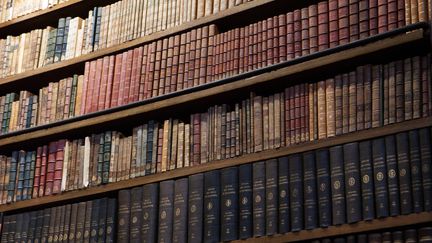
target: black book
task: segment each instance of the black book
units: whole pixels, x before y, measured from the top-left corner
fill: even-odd
[[[79,205],[82,203],[74,203],[76,204],[72,204],[71,211],[71,215],[69,233],[68,240],[73,242],[74,241],[76,240],[77,225],[78,211]],[[84,209],[86,208],[82,209],[80,210],[86,210]],[[85,203],[84,206],[85,208]]]
[[[51,212],[50,208],[47,208],[43,210],[43,218],[41,238],[41,242],[46,242],[48,239],[49,234],[50,220],[51,216]],[[10,235],[10,232],[9,233]]]
[[[424,128],[419,130],[420,155],[421,159],[422,176],[422,180],[424,200],[424,211],[432,211],[432,175],[431,170],[432,166],[431,151],[431,137],[430,132],[428,128]]]
[[[18,214],[16,216],[15,232],[14,239],[15,242],[21,242],[23,227],[24,219],[23,221],[24,214],[22,213]]]
[[[410,167],[411,171],[412,193],[413,210],[416,214],[423,211],[423,198],[422,177],[420,153],[419,137],[418,130],[410,130],[409,133]]]
[[[423,227],[418,230],[418,237],[419,242],[430,243],[432,242],[432,227]]]
[[[279,209],[278,211],[279,217],[278,229],[281,234],[289,232],[290,228],[290,221],[289,192],[289,188],[288,177],[289,173],[288,164],[288,157],[282,157],[278,159],[278,185],[279,205]]]
[[[31,164],[32,154],[31,152],[27,152],[26,154],[25,152],[25,162],[24,169],[22,172],[24,176],[22,192],[22,197],[21,195],[22,200],[30,199],[30,197],[28,198],[27,196],[29,195],[28,191],[31,190],[30,183]],[[21,170],[20,173],[21,175]],[[17,199],[18,201],[18,198]]]
[[[372,149],[373,165],[374,179],[375,195],[376,217],[380,218],[389,216],[388,201],[387,171],[385,157],[385,143],[384,138],[380,138],[372,140]]]
[[[261,236],[265,236],[265,225],[266,221],[265,212],[266,207],[265,204],[265,174],[266,176],[265,163],[263,162],[257,162],[253,164],[253,211],[252,209],[253,216],[253,237]]]
[[[230,241],[238,239],[238,227],[239,223],[238,216],[239,199],[238,190],[239,185],[238,178],[238,167],[229,167],[221,170],[221,241]]]
[[[55,42],[54,53],[54,62],[58,62],[61,60],[63,44],[64,33],[65,29],[66,19],[64,18],[60,18],[58,24],[57,33]]]
[[[393,233],[392,231],[392,236],[393,242],[404,242],[404,236],[402,231],[394,231]]]
[[[60,208],[59,210],[60,214],[59,215],[60,219],[59,223],[58,232],[56,232],[56,237],[58,237],[54,239],[56,243],[57,242],[62,242],[63,240],[63,234],[65,223],[65,205],[58,207]]]
[[[8,241],[8,236],[10,229],[9,225],[11,216],[4,216],[3,220],[2,221],[2,232],[1,237],[0,239],[2,243],[7,243]]]
[[[318,209],[319,227],[327,227],[331,225],[332,208],[331,201],[331,186],[330,169],[330,165],[329,154],[328,149],[321,149],[316,151],[316,160],[317,176],[318,198]]]
[[[92,221],[91,219],[92,217],[93,205],[93,201],[87,201],[86,204],[84,228],[84,234],[83,236],[84,242],[88,242],[90,238],[91,225]]]
[[[203,223],[202,218],[203,220],[203,188],[204,182],[203,173],[193,175],[189,176],[189,195],[188,202],[189,206],[188,213],[188,242],[202,242]]]
[[[187,243],[187,220],[188,198],[188,178],[183,178],[175,181],[174,190],[174,206],[173,229],[173,243]]]
[[[100,211],[99,213],[100,205],[100,199],[92,200],[91,222],[90,231],[90,242],[97,242],[98,240],[98,233],[99,223],[99,219]]]
[[[15,242],[17,229],[17,215],[10,215],[9,220],[9,230],[7,235],[8,237],[8,242]],[[45,239],[47,239],[46,237]]]
[[[169,180],[160,182],[159,205],[159,214],[158,237],[158,242],[162,243],[166,242],[172,242],[172,230],[173,214],[174,192],[174,180]]]
[[[400,214],[399,188],[398,181],[397,171],[398,171],[397,165],[396,154],[396,148],[395,139],[394,135],[390,135],[385,137],[386,156],[387,176],[388,176],[389,210],[390,216],[395,216]]]
[[[98,242],[101,243],[105,242],[106,236],[106,232],[107,216],[108,198],[101,198],[99,204],[99,212],[98,219],[99,217],[97,236],[98,234]]]
[[[50,207],[50,220],[49,225],[48,238],[48,242],[53,242],[54,235],[56,224],[57,226],[57,217],[58,213],[56,209],[57,209],[56,207],[52,207],[51,209]]]
[[[22,225],[21,240],[23,242],[27,242],[29,229],[30,217],[30,212],[25,212],[27,213],[23,213],[23,220]]]
[[[375,218],[375,207],[374,202],[375,204],[374,193],[374,186],[372,162],[372,153],[371,142],[368,140],[359,143],[360,168],[360,173],[362,182],[361,186],[362,194],[362,210],[363,220],[371,220]]]
[[[301,154],[289,155],[289,171],[290,171],[289,175],[290,197],[291,219],[291,231],[299,231],[303,229],[304,222],[303,209],[304,202],[303,197],[303,164]]]
[[[239,209],[239,239],[246,239],[252,237],[252,207],[253,203],[252,180],[252,164],[246,164],[239,167],[239,202],[240,200]]]
[[[154,183],[152,184],[148,184],[143,186],[142,212],[143,216],[141,230],[141,238],[142,242],[147,243],[151,243],[157,241],[157,233],[158,211],[158,207],[159,183]]]
[[[411,180],[411,175],[409,157],[409,139],[407,133],[400,133],[396,135],[398,168],[399,172],[398,174],[399,176],[400,201],[401,207],[401,214],[408,214],[412,213],[412,199],[411,197],[412,193]]]
[[[357,235],[357,242],[362,243],[360,242],[368,242],[367,239],[368,241],[368,237],[367,234],[361,234]]]
[[[65,212],[64,227],[62,239],[63,239],[62,242],[68,242],[69,235],[70,229],[71,218],[72,204],[67,204],[65,207]]]
[[[220,242],[220,217],[219,219],[220,211],[220,174],[219,170],[215,170],[204,173],[204,207],[203,211],[204,215],[204,236],[204,242]]]
[[[141,203],[142,201],[142,187],[136,187],[131,189],[131,198],[130,219],[130,229],[129,233],[130,241],[133,242],[141,242],[141,235],[140,228],[141,230],[142,209]]]
[[[107,131],[106,133],[105,131],[105,136],[103,150],[103,156],[102,175],[102,183],[104,184],[109,182],[109,181],[110,161],[112,141],[111,138],[112,136],[111,131]]]
[[[338,225],[346,223],[345,197],[345,184],[344,175],[343,154],[343,150],[342,146],[336,146],[329,149],[330,155],[330,171],[331,175],[332,195],[332,208],[333,212],[332,216],[334,225]]]
[[[28,229],[27,237],[28,239],[32,239],[32,240],[36,239],[36,228],[38,217],[38,212],[40,211],[32,211],[30,214],[29,231]],[[1,227],[0,229],[1,231]]]
[[[107,204],[107,208],[106,227],[106,236],[105,241],[106,243],[110,243],[115,242],[117,229],[116,227],[117,215],[117,200],[114,198],[109,198]]]
[[[348,143],[343,146],[344,154],[344,160],[345,186],[346,200],[347,222],[352,223],[360,221],[362,219],[361,196],[360,172],[359,165],[359,155],[358,142]]]
[[[130,229],[129,231],[130,221],[130,198],[131,200],[130,190],[120,190],[118,194],[118,211],[117,240],[119,242],[129,242],[129,235]]]
[[[17,173],[18,163],[18,151],[14,151],[12,152],[11,161],[11,166],[9,172],[9,178],[8,189],[7,202],[9,203],[13,201],[15,196],[15,190]]]
[[[318,223],[317,215],[318,211],[317,204],[317,189],[316,185],[317,181],[316,175],[315,154],[313,151],[310,151],[303,154],[304,167],[303,174],[303,184],[304,192],[303,190],[304,202],[304,213],[305,229],[312,229],[317,227]]]
[[[417,230],[415,229],[408,229],[403,232],[404,236],[405,242],[419,242],[417,238]]]
[[[278,166],[278,162],[276,159],[272,159],[265,162],[266,169],[265,170],[266,174],[265,178],[266,178],[265,186],[266,196],[266,211],[265,215],[266,223],[266,235],[272,235],[278,233]]]

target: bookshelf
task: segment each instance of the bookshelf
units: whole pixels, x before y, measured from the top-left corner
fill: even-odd
[[[407,56],[410,48],[418,48],[416,52],[421,53],[430,52],[430,27],[428,23],[420,22],[322,51],[229,77],[205,84],[117,107],[0,135],[0,151],[6,153],[20,146],[24,148],[32,147],[34,143],[45,143],[62,138],[76,138],[77,134],[87,134],[121,126],[132,126],[142,118],[163,117],[157,113],[174,112],[196,106],[194,109],[205,108],[221,99],[225,99],[264,87],[278,87],[286,85],[279,82],[286,77],[300,77],[299,83],[305,81],[302,76],[319,76],[324,69],[336,73],[339,67],[351,67],[374,58],[388,60],[401,56]],[[378,127],[352,132],[328,138],[248,154],[168,171],[71,191],[0,205],[0,214],[9,215],[49,207],[80,202],[105,196],[117,197],[120,190],[187,177],[196,174],[273,159],[309,151],[377,138],[432,126],[432,117],[423,117]],[[0,87],[6,92],[27,88],[32,89],[59,77],[64,77],[74,72],[83,72],[85,63],[109,55],[117,54],[145,44],[210,24],[238,26],[270,15],[269,10],[276,8],[285,1],[273,0],[255,0],[241,5],[133,40],[74,58],[0,79]],[[398,216],[314,229],[232,241],[236,242],[289,242],[308,241],[351,234],[402,228],[407,226],[426,225],[432,221],[431,211]],[[72,13],[76,16],[85,16],[86,12],[93,7],[112,3],[116,0],[105,1],[71,0],[47,9],[38,11],[0,24],[0,39],[3,35],[18,34],[39,27],[55,24],[58,18],[68,16]],[[251,13],[263,11],[263,16],[252,17]],[[31,21],[38,21],[38,26],[27,26]],[[283,10],[299,7],[295,5],[289,7],[283,6]],[[405,49],[409,49],[398,53],[393,53]]]

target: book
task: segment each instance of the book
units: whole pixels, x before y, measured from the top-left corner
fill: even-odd
[[[173,233],[172,229],[173,215],[174,193],[174,180],[168,180],[160,183],[159,205],[159,209],[158,242],[172,242],[172,233]]]
[[[188,213],[188,242],[201,242],[203,238],[203,224],[202,220],[203,216],[203,196],[204,174],[201,173],[189,176],[189,193],[188,202],[189,206]]]
[[[332,189],[331,191],[332,195],[332,215],[333,225],[338,225],[346,223],[346,211],[345,204],[346,206],[345,185],[344,169],[343,152],[343,146],[337,146],[329,148],[330,160],[330,173]]]
[[[221,197],[221,176],[219,170],[215,170],[204,173],[204,187],[203,192],[204,196],[203,217],[203,229],[204,231],[203,236],[204,242],[216,242],[220,240],[220,225],[222,221],[220,217],[221,209],[220,199]]]

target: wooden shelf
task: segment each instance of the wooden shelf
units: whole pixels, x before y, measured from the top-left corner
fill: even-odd
[[[297,232],[291,232],[286,234],[254,238],[243,240],[232,241],[238,243],[244,242],[253,243],[288,242],[309,241],[309,240],[353,234],[376,230],[383,230],[412,225],[432,222],[432,212],[423,212],[416,214],[404,215],[380,219],[376,219],[371,221],[363,221],[353,224],[346,224],[338,226],[331,226],[327,228],[319,228],[311,230],[304,230]]]
[[[200,26],[206,25],[220,21],[224,19],[234,17],[239,14],[256,9],[260,8],[271,3],[274,5],[280,0],[253,0],[255,1],[248,2],[214,14],[188,22],[182,24],[166,30],[158,32],[127,42],[114,46],[106,48],[87,54],[74,58],[52,64],[39,68],[0,79],[0,86],[21,80],[47,74],[56,71],[60,71],[101,57],[113,54],[150,42],[173,35],[181,33]],[[83,2],[88,0],[72,0],[72,2]]]
[[[190,89],[177,92],[161,97],[157,97],[144,101],[133,104],[79,117],[74,118],[51,124],[2,135],[0,137],[0,146],[11,145],[18,143],[50,136],[58,136],[78,129],[95,127],[97,125],[116,121],[140,114],[143,114],[169,107],[173,107],[193,101],[197,101],[220,94],[264,83],[269,81],[321,67],[327,65],[338,63],[354,58],[367,55],[381,50],[421,40],[424,38],[424,29],[417,29],[417,30],[404,34],[393,36],[375,41],[365,45],[361,45],[345,50],[345,49],[315,58],[310,58],[298,63],[296,59],[294,64],[268,72],[259,74],[255,76],[229,82],[214,82]]]
[[[42,10],[40,10],[21,16],[8,21],[0,23],[0,38],[4,38],[8,35],[18,35],[22,33],[30,31],[37,28],[44,28],[47,26],[57,26],[58,18],[72,16],[70,17],[79,16],[83,17],[87,15],[90,9],[96,6],[104,6],[112,3],[118,0],[69,0],[67,1]]]
[[[292,154],[334,146],[351,142],[365,140],[420,128],[432,126],[432,117],[422,118],[372,129],[355,132],[334,137],[305,143],[283,148],[263,151],[263,152],[248,154],[238,157],[211,162],[192,167],[182,168],[160,173],[108,184],[95,187],[91,187],[86,189],[66,192],[56,195],[48,196],[27,200],[15,202],[11,204],[0,205],[0,212],[5,212],[51,204],[78,199],[84,197],[88,197],[104,193],[112,192],[141,185],[158,182],[171,179],[188,176],[194,174],[253,162],[286,156]]]

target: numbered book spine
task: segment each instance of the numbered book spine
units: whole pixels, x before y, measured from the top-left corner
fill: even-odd
[[[142,215],[142,208],[141,204],[142,200],[142,187],[138,187],[131,189],[131,197],[130,218],[130,240],[140,242],[141,240],[141,235],[140,231]]]
[[[219,219],[220,211],[220,199],[221,193],[220,188],[221,184],[220,177],[220,173],[218,169],[213,171],[209,171],[204,174],[204,205],[203,209],[204,217],[203,216],[204,224],[204,242],[220,242],[220,217]]]
[[[304,202],[303,197],[303,163],[302,158],[300,154],[297,154],[289,156],[289,171],[290,171],[289,175],[290,197],[291,219],[291,231],[299,231],[303,229],[304,222],[303,209]]]
[[[229,167],[221,170],[220,176],[221,184],[221,237],[220,241],[229,241],[238,239],[239,219],[238,220],[239,206],[239,169],[236,167]],[[250,190],[250,184],[248,184],[249,188]]]
[[[252,166],[251,164],[247,164],[239,166],[239,227],[239,239],[246,239],[252,237],[252,213],[253,197]]]
[[[419,138],[418,130],[410,130],[409,133],[409,151],[411,175],[412,189],[412,195],[413,211],[416,213],[423,211],[424,205],[423,193],[422,188],[422,183],[421,164]]]
[[[160,183],[159,204],[159,211],[158,242],[172,242],[172,231],[173,213],[174,191],[174,180],[167,180],[169,181],[164,181]]]
[[[331,175],[332,195],[332,211],[333,225],[337,225],[344,224],[346,219],[345,200],[345,184],[344,175],[343,154],[343,150],[342,146],[337,146],[329,148],[330,156],[330,171]]]
[[[320,149],[322,150],[317,150],[315,154],[316,158],[317,180],[318,211],[319,227],[327,227],[331,225],[332,220],[331,215],[332,217],[331,198],[331,185],[330,168],[329,153],[327,149]]]
[[[375,211],[374,186],[372,162],[372,150],[370,141],[366,140],[359,143],[360,172],[361,180],[362,205],[362,210],[363,220],[371,220],[375,218]]]
[[[183,178],[175,181],[174,190],[174,205],[173,228],[173,239],[172,239],[174,243],[187,243],[187,221],[188,199],[188,178]]]

